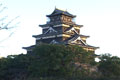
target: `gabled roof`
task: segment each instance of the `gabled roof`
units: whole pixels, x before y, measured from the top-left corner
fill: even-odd
[[[73,18],[77,16],[73,15],[66,11],[55,8],[55,9],[52,14],[46,16],[49,17],[59,15],[63,15],[61,14],[72,17]]]
[[[62,32],[56,32],[58,33],[54,33],[44,34],[34,35],[32,36],[36,38],[43,37],[50,36],[62,34]]]
[[[79,36],[80,35],[77,34],[73,35],[70,39],[69,37],[68,41],[72,41],[76,40]]]
[[[83,41],[82,40],[80,37],[81,35],[76,34],[74,35],[65,41],[66,44],[72,44],[79,45],[83,47],[87,47],[96,49],[100,47],[96,47],[89,45]],[[71,43],[73,42],[78,39],[79,40],[81,44],[77,43]]]
[[[65,43],[69,43],[67,44],[72,43],[76,40],[79,40],[82,45],[86,45],[88,44],[83,41],[81,40],[83,39],[81,39],[79,34],[76,34],[74,35],[66,40],[65,39]]]
[[[42,34],[52,33],[56,33],[57,32],[53,27],[49,27],[47,31]]]
[[[74,38],[73,36],[73,38],[69,40],[71,42],[77,40],[77,39],[81,41],[80,42],[84,45],[86,45],[88,44],[83,41],[82,40],[80,37],[80,35],[76,34]]]
[[[75,28],[71,26],[71,27],[68,28],[64,31],[67,32],[73,31],[76,32],[78,35],[78,32],[74,29]]]

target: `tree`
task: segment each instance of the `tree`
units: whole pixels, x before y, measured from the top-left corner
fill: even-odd
[[[15,18],[9,19],[8,15],[7,14],[5,14],[5,11],[6,11],[7,7],[4,6],[2,3],[2,2],[0,2],[0,34],[2,33],[2,34],[5,34],[5,32],[10,32],[6,35],[6,37],[3,37],[3,35],[0,35],[1,37],[0,37],[0,43],[8,39],[8,38],[11,37],[11,36],[15,32],[11,30],[15,29],[19,23],[19,22],[16,22],[14,23],[15,20],[18,19],[19,16],[16,17]],[[5,35],[4,36],[5,36]]]
[[[31,65],[30,63],[28,70],[29,68],[29,71],[30,75],[37,76],[45,76],[43,77],[48,76],[73,76],[75,73],[75,76],[77,71],[78,73],[79,67],[77,70],[75,63],[86,64],[91,64],[89,63],[94,62],[94,58],[93,55],[92,57],[93,53],[87,52],[80,47],[81,46],[71,45],[62,45],[46,44],[41,44],[43,45],[36,46],[36,48],[34,49],[32,54],[28,54],[31,55]],[[79,73],[78,75],[80,76]]]
[[[93,53],[89,52],[87,52],[80,47],[81,46],[73,45],[64,45],[46,44],[42,44],[37,46],[33,49],[32,53],[28,54],[10,55],[5,58],[1,58],[0,61],[0,72],[1,70],[0,76],[0,80],[17,80],[17,79],[21,80],[25,80],[29,79],[34,80],[33,78],[35,78],[37,79],[41,77],[44,78],[44,77],[49,79],[49,77],[54,77],[50,80],[55,80],[57,79],[53,79],[57,77],[60,78],[69,78],[68,80],[73,76],[73,80],[75,80],[74,78],[80,77],[82,76],[83,79],[83,75],[85,75],[85,79],[89,74],[88,73],[89,71],[83,67],[79,67],[82,65],[77,66],[79,62],[79,64],[91,64],[91,61],[93,64],[94,60]],[[48,79],[44,79],[42,80],[46,80]]]
[[[103,76],[108,77],[119,77],[120,75],[120,58],[116,56],[112,56],[109,54],[105,54],[100,56],[100,60],[98,68],[100,72],[101,72]]]
[[[0,61],[0,72],[1,70],[0,76],[0,80],[13,80],[17,78],[21,80],[25,80],[22,78],[25,78],[28,73],[27,72],[27,68],[29,63],[28,59],[30,59],[25,55],[22,54],[18,55],[10,55],[5,58],[1,58]]]

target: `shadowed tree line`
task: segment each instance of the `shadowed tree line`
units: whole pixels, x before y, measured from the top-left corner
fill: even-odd
[[[0,80],[119,80],[120,78],[120,58],[116,56],[112,56],[109,54],[104,54],[99,57],[100,61],[99,62],[95,62],[95,57],[93,52],[88,52],[84,50],[80,47],[75,45],[60,45],[46,44],[42,44],[38,46],[37,46],[34,48],[32,53],[30,54],[11,55],[10,55],[5,58],[1,58],[0,61]]]

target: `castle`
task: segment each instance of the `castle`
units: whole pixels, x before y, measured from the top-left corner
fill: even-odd
[[[83,25],[79,25],[74,22],[74,19],[76,16],[69,13],[69,12],[55,8],[55,10],[49,15],[47,15],[47,16],[49,20],[46,24],[40,25],[39,25],[42,29],[42,34],[38,35],[33,35],[34,38],[36,38],[36,44],[32,46],[28,47],[24,47],[24,49],[26,49],[29,54],[35,46],[36,45],[40,45],[41,43],[56,44],[74,45],[78,45],[82,47],[84,48],[82,49],[86,49],[84,50],[95,52],[95,50],[99,47],[96,47],[89,45],[86,43],[86,39],[90,37],[89,36],[83,35],[80,33],[80,29],[84,26]]]

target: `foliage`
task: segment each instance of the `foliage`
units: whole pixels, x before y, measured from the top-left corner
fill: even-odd
[[[11,55],[6,58],[1,58],[0,61],[0,66],[1,64],[0,69],[1,73],[0,74],[0,80],[3,80],[1,79],[6,80],[11,80],[15,78],[17,78],[21,80],[25,80],[24,79],[22,79],[26,77],[28,73],[27,72],[27,68],[30,62],[29,61],[26,55],[21,54],[19,55]]]
[[[100,58],[99,66],[98,67],[100,71],[102,74],[103,75],[109,77],[113,77],[120,76],[120,58],[116,56],[112,56],[109,54],[103,54],[105,55],[101,55]]]
[[[100,71],[103,76],[98,76],[100,75],[93,76],[93,74],[91,74],[90,70],[85,68],[86,67],[82,66],[84,63],[84,65],[89,64],[87,65],[94,66],[91,64],[95,63],[93,53],[89,52],[87,52],[80,47],[75,45],[61,45],[47,44],[43,44],[38,46],[37,46],[34,48],[32,53],[16,55],[9,55],[8,57],[0,59],[0,80],[109,80],[119,80],[120,78],[120,58],[115,56],[111,56],[110,54],[105,54],[100,56],[100,61],[98,66],[99,72],[94,73],[98,75]],[[78,63],[80,64],[75,64]],[[81,63],[82,65],[80,65]]]
[[[85,73],[83,72],[85,71],[78,72],[78,71],[74,63],[77,62],[81,63],[82,64],[86,63],[91,64],[89,63],[94,62],[94,57],[90,55],[93,55],[93,53],[89,53],[84,50],[80,47],[79,46],[61,45],[54,45],[44,44],[42,45],[36,46],[31,54],[27,54],[13,55],[9,56],[6,58],[1,58],[0,61],[0,72],[1,70],[0,76],[0,80],[6,80],[15,78],[26,79],[26,76],[33,77],[47,77],[49,76],[68,77],[77,75]]]
[[[32,63],[29,67],[29,69],[30,73],[35,74],[32,76],[41,76],[39,75],[44,76],[73,76],[76,70],[75,69],[74,63],[76,62],[81,63],[92,63],[90,62],[94,61],[94,57],[90,55],[93,53],[89,53],[82,49],[81,47],[73,45],[72,46],[70,45],[59,45],[49,44],[51,45],[47,44],[42,44],[44,45],[40,45],[36,47],[33,51],[32,58],[33,58],[31,63]]]

